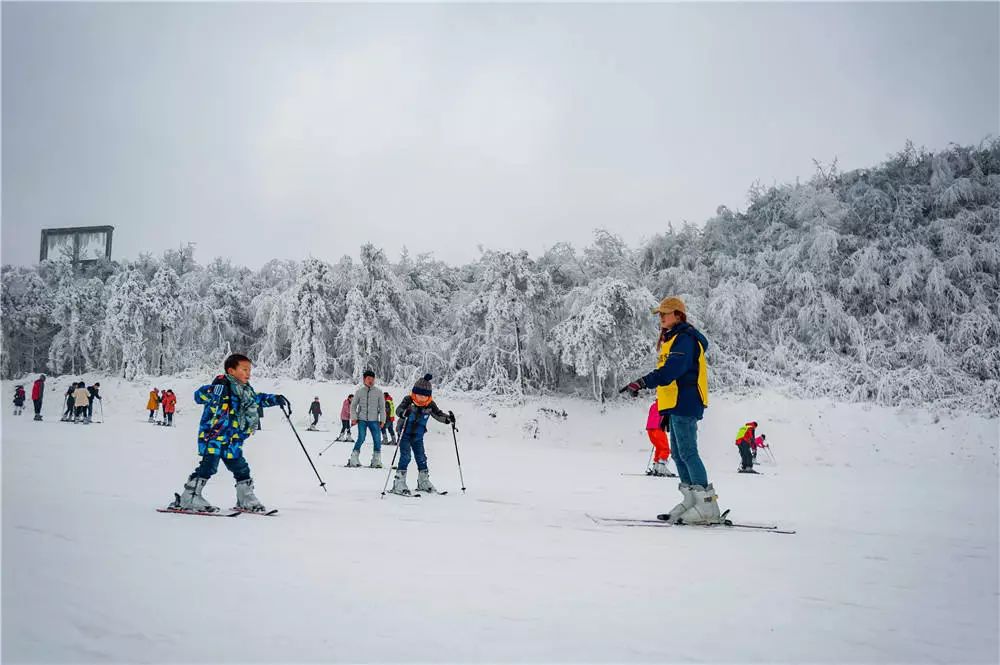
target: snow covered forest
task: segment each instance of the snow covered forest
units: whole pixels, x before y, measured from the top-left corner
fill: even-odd
[[[845,172],[821,166],[807,183],[752,187],[746,211],[721,208],[706,224],[673,227],[633,248],[609,231],[598,231],[582,251],[561,243],[540,254],[485,250],[475,262],[451,267],[429,255],[390,257],[375,245],[362,246],[359,260],[274,260],[255,271],[220,258],[199,266],[191,245],[133,261],[105,262],[74,271],[68,261],[48,260],[34,267],[2,267],[2,375],[10,379],[41,371],[55,374],[105,372],[129,379],[194,370],[217,371],[225,354],[238,350],[251,356],[262,374],[352,381],[369,365],[388,383],[405,384],[429,370],[443,386],[517,400],[524,395],[551,392],[611,397],[619,385],[653,368],[657,320],[648,310],[667,294],[685,297],[692,322],[707,334],[713,389],[741,391],[767,387],[842,400],[969,410],[995,416],[1000,410],[1000,139],[972,147],[952,146],[935,154],[909,146],[875,168]]]

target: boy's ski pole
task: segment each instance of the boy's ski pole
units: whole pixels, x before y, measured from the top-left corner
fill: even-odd
[[[449,415],[451,420],[452,430],[458,468],[460,474],[461,488],[463,495],[466,491],[459,452],[457,441],[457,429],[453,412],[449,411]]]
[[[285,416],[287,421],[307,458],[313,470],[320,482],[320,486],[327,492],[325,483],[318,472],[309,455],[290,418],[291,409],[289,407],[287,411],[284,403],[280,405],[282,412]]]
[[[400,448],[404,430],[405,430],[405,425],[401,427],[399,436],[397,440],[400,442],[395,448],[394,454],[389,466],[389,470],[381,494],[380,498],[384,498],[386,494],[386,489],[390,480],[396,460]]]

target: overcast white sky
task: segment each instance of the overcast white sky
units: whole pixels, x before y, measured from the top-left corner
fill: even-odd
[[[478,247],[527,249],[534,254],[561,240],[586,245],[595,227],[607,227],[634,243],[685,220],[703,223],[720,204],[743,209],[751,182],[782,182],[812,175],[814,158],[849,169],[877,163],[910,140],[933,149],[997,134],[1000,114],[1000,5],[993,3],[614,5],[35,4],[2,3],[2,262],[26,264],[36,261],[42,227],[110,224],[116,227],[113,256],[125,259],[195,241],[200,262],[221,254],[254,268],[273,258],[338,257],[372,241],[396,257],[402,246],[456,263],[475,259]]]

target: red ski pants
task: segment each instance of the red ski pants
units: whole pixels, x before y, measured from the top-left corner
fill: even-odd
[[[654,462],[666,462],[670,455],[669,439],[667,433],[660,429],[647,430],[648,436],[655,450],[654,455]]]

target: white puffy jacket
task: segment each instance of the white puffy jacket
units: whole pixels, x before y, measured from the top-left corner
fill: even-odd
[[[351,407],[352,419],[360,421],[376,421],[382,424],[386,421],[384,391],[376,385],[369,387],[362,385],[355,394]]]

